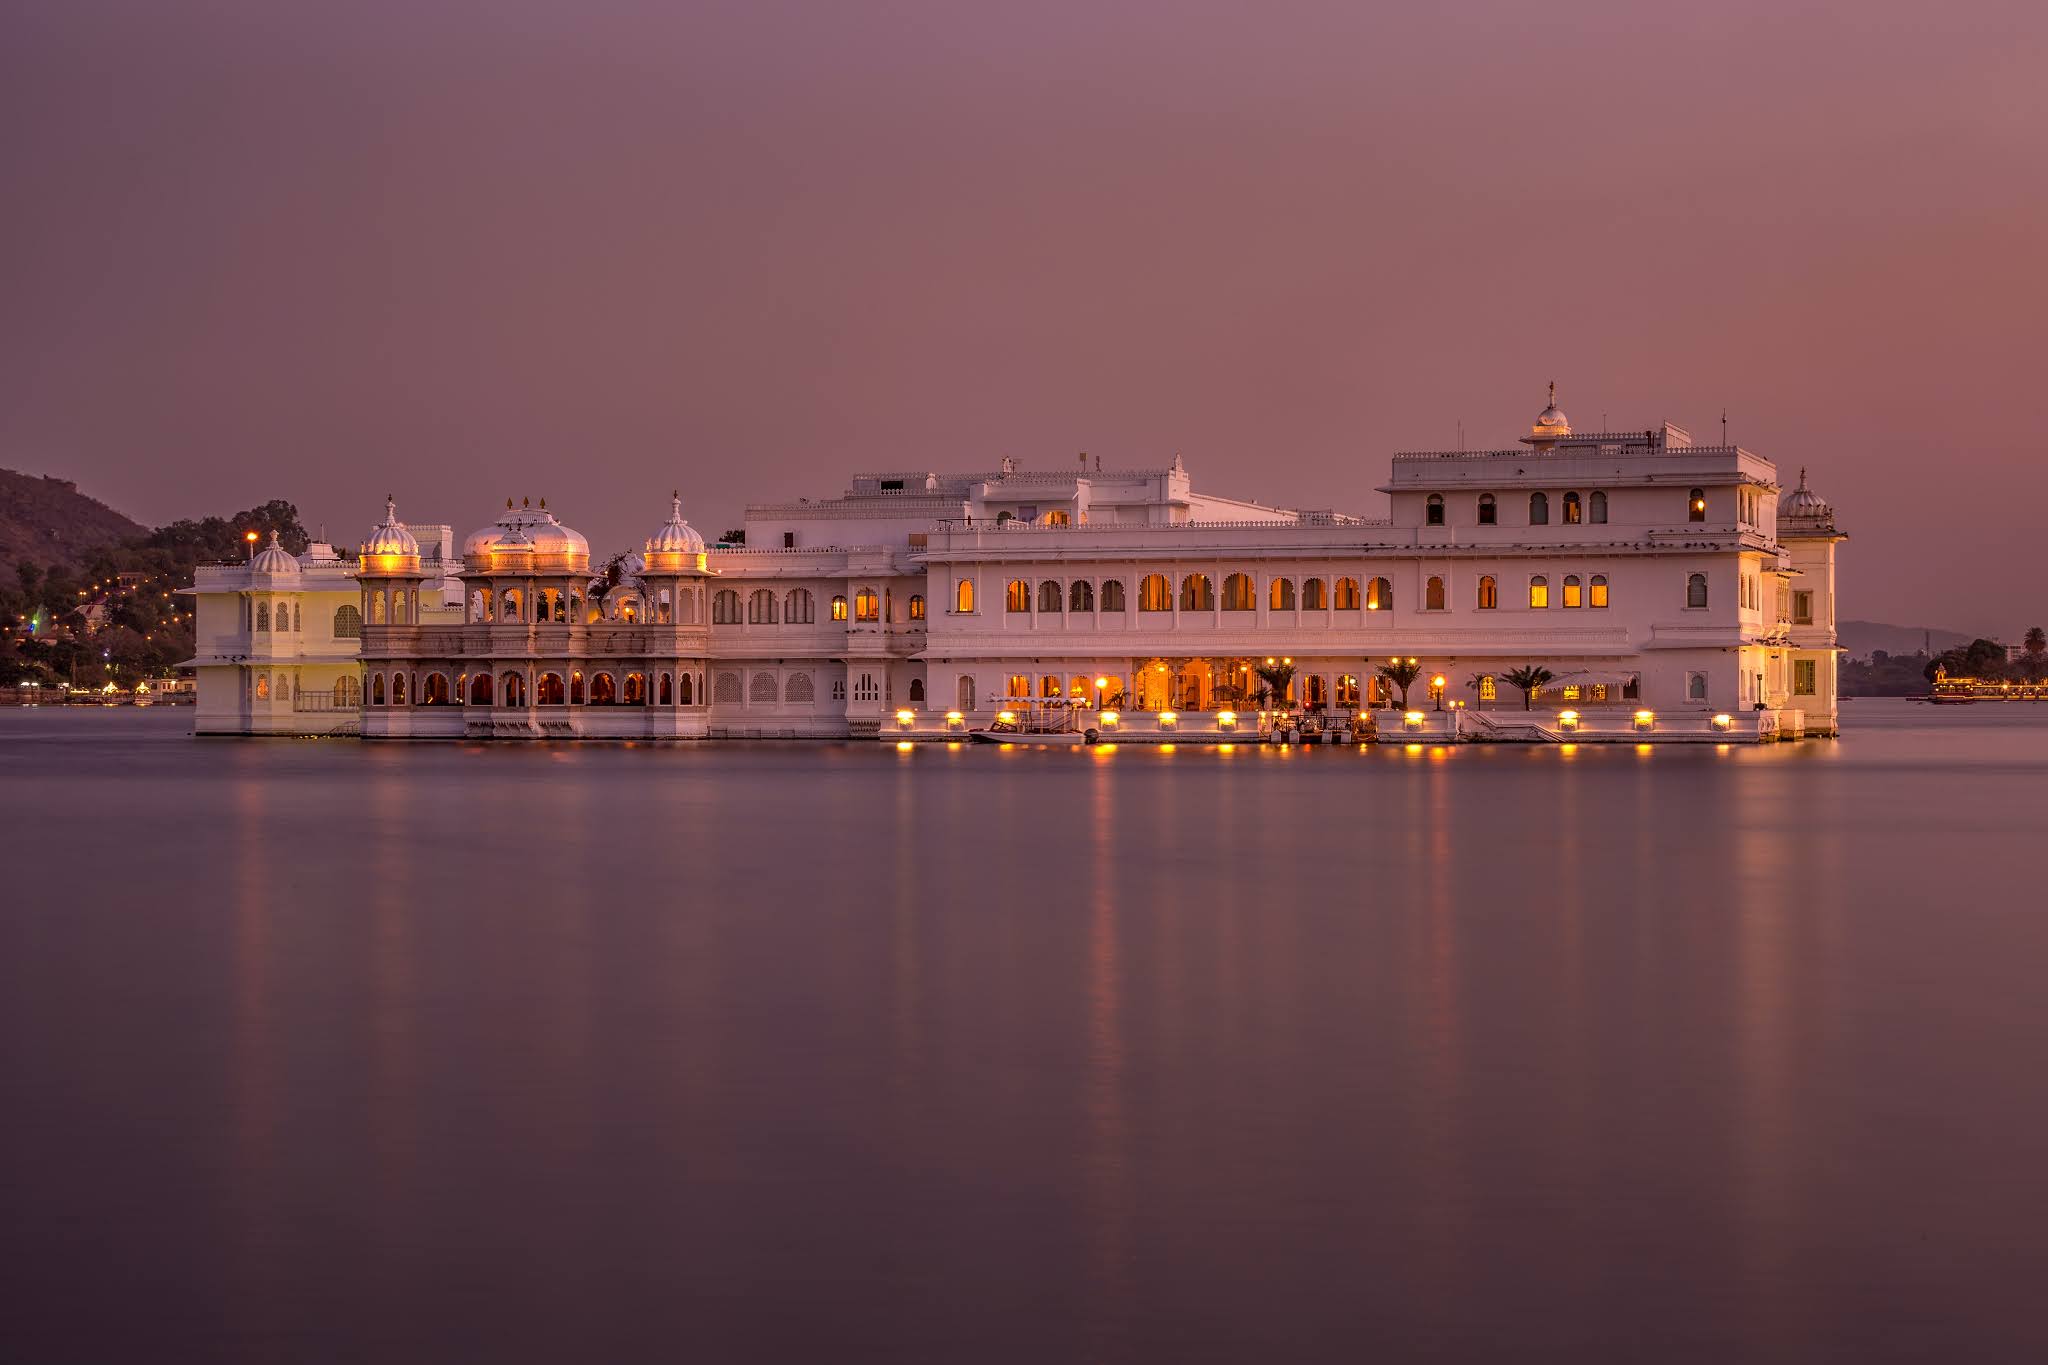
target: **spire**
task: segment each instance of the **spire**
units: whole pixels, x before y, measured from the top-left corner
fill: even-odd
[[[672,493],[672,521],[681,521],[682,517],[680,506],[680,496],[679,489],[674,489]]]
[[[270,532],[269,548],[282,550],[279,538],[279,533],[274,527]]]
[[[1807,469],[1803,465],[1800,470],[1798,488],[1804,491],[1807,487]]]
[[[397,524],[395,505],[395,497],[387,492],[387,511],[386,524]]]
[[[1555,407],[1556,383],[1553,379],[1548,386],[1548,406]]]

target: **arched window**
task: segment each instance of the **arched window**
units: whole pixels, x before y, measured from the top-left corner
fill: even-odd
[[[853,700],[871,702],[879,699],[880,689],[871,674],[862,673],[852,689]]]
[[[387,623],[387,604],[385,591],[380,589],[373,592],[370,596],[370,612],[369,623],[381,625]]]
[[[1488,610],[1496,609],[1498,605],[1498,591],[1497,580],[1492,575],[1482,575],[1478,581],[1476,603],[1477,609]]]
[[[973,712],[976,704],[976,689],[974,677],[962,675],[958,678],[956,684],[956,707],[963,712]]]
[[[772,589],[761,588],[756,590],[749,595],[747,607],[747,619],[750,624],[773,624],[776,619],[776,596]]]
[[[565,704],[566,693],[562,676],[554,672],[545,672],[540,677],[536,691],[536,703],[542,706],[559,706]]]
[[[1071,526],[1071,513],[1061,509],[1056,509],[1046,512],[1042,519],[1042,524],[1048,527],[1064,528]]]
[[[517,588],[504,591],[500,614],[501,619],[506,621],[523,620],[523,595]],[[373,607],[381,605],[373,602]]]
[[[784,698],[785,702],[808,704],[814,702],[814,685],[810,673],[794,673],[787,679],[784,690]]]
[[[1295,611],[1296,596],[1295,585],[1290,578],[1274,578],[1269,586],[1269,611]]]
[[[1356,675],[1342,674],[1337,677],[1335,685],[1335,704],[1340,707],[1357,707],[1359,700],[1358,680]]]
[[[841,622],[847,621],[848,607],[846,598],[842,595],[834,595],[829,605],[829,615],[831,620]]]
[[[1163,574],[1146,575],[1140,582],[1138,609],[1142,612],[1163,612],[1172,610],[1171,583]]]
[[[1426,525],[1440,526],[1445,524],[1445,504],[1441,494],[1431,493],[1426,500]]]
[[[1708,604],[1708,581],[1705,573],[1691,573],[1687,579],[1686,604],[1687,608],[1706,608]]]
[[[1544,492],[1536,492],[1531,494],[1529,501],[1529,524],[1534,525],[1543,525],[1549,522],[1549,506],[1547,496]]]
[[[1425,609],[1435,611],[1444,610],[1446,605],[1446,592],[1444,579],[1440,576],[1431,576],[1427,581],[1425,589]]]
[[[712,624],[737,624],[740,620],[740,599],[736,590],[724,589],[716,593],[713,600]]]
[[[392,690],[391,699],[393,705],[405,705],[407,701],[408,682],[407,675],[402,672],[392,674]],[[283,680],[281,676],[280,681],[280,695],[283,696]]]
[[[1482,702],[1489,702],[1497,700],[1498,692],[1497,680],[1490,674],[1486,674],[1479,677],[1478,688],[1478,699]]]
[[[772,704],[776,702],[778,695],[777,681],[773,675],[764,671],[758,671],[752,675],[749,685],[749,703],[754,704]]]
[[[371,699],[371,705],[383,706],[387,700],[385,678],[382,673],[372,674]]]
[[[1233,573],[1226,576],[1223,586],[1222,610],[1251,612],[1256,609],[1255,589],[1251,577],[1243,573]]]
[[[593,675],[590,681],[590,705],[610,705],[617,703],[617,693],[615,679],[607,672],[598,672]]]
[[[1608,504],[1607,495],[1602,491],[1596,490],[1590,494],[1588,502],[1588,520],[1594,524],[1605,524],[1608,520]]]
[[[880,598],[873,586],[862,586],[855,595],[855,620],[863,622],[876,622],[879,618]]]
[[[1609,604],[1609,590],[1607,577],[1603,575],[1593,575],[1590,582],[1589,605],[1594,608],[1606,608]]]
[[[974,583],[968,579],[961,579],[956,583],[955,606],[956,613],[970,613],[975,610]]]
[[[645,675],[636,672],[625,675],[621,700],[624,705],[645,705],[647,701],[647,692]]]
[[[655,621],[658,625],[674,623],[675,617],[670,590],[664,587],[656,594]],[[546,594],[542,615],[544,619],[563,620],[560,597],[555,590],[549,589]]]
[[[523,707],[527,704],[525,679],[522,673],[508,671],[501,676],[501,704],[508,707]]]
[[[1104,612],[1122,612],[1126,611],[1125,586],[1121,580],[1105,580],[1102,585],[1100,609]]]
[[[1069,590],[1069,611],[1076,613],[1092,613],[1094,609],[1094,586],[1090,580],[1078,579],[1071,583]]]
[[[663,706],[669,706],[674,704],[674,696],[673,679],[670,673],[664,672],[659,675],[659,704]]]
[[[271,630],[271,616],[269,602],[265,601],[256,605],[255,631],[267,633]],[[266,690],[264,695],[268,695]]]
[[[1006,612],[1014,614],[1029,613],[1031,606],[1031,592],[1028,580],[1018,579],[1008,581],[1006,592]]]
[[[1063,591],[1059,582],[1050,579],[1040,582],[1038,589],[1038,612],[1046,614],[1058,615],[1062,609]]]
[[[814,601],[811,593],[807,589],[797,588],[788,592],[783,605],[783,619],[790,624],[811,624],[814,619]]]
[[[570,673],[569,681],[568,702],[572,705],[581,705],[585,703],[585,682],[584,675],[579,669]]]
[[[1498,511],[1495,496],[1489,493],[1480,495],[1478,502],[1478,523],[1482,525],[1497,525]]]
[[[290,605],[284,601],[278,601],[275,606],[273,619],[275,631],[282,633],[290,630]]]
[[[1563,607],[1568,609],[1581,607],[1583,603],[1582,583],[1579,575],[1566,575],[1563,584]]]
[[[409,593],[401,588],[392,592],[392,621],[397,624],[406,624],[409,620]],[[279,612],[279,628],[284,629],[284,607],[280,603]]]
[[[1534,608],[1547,608],[1549,599],[1547,578],[1542,575],[1533,575],[1529,583],[1529,607]]]
[[[1703,702],[1708,701],[1708,685],[1706,675],[1696,672],[1688,674],[1687,683],[1687,700]]]
[[[920,594],[914,594],[909,598],[908,607],[908,619],[912,621],[922,621],[926,619],[926,611],[925,598]]]
[[[1393,606],[1393,599],[1390,580],[1384,577],[1374,577],[1368,581],[1365,607],[1369,611],[1391,610]]]
[[[1318,611],[1327,610],[1329,605],[1325,580],[1319,577],[1313,577],[1302,580],[1300,594],[1301,610]]]
[[[260,700],[268,700],[270,696],[270,682],[268,673],[257,674],[255,685],[255,699]],[[379,674],[376,689],[378,695],[376,699],[381,705],[382,680]]]
[[[1705,522],[1707,506],[1703,488],[1694,487],[1690,490],[1688,496],[1688,521],[1693,522]]]
[[[334,683],[331,694],[333,705],[339,708],[354,709],[360,705],[360,687],[358,679],[354,675],[342,677]]]
[[[693,705],[693,680],[692,675],[686,672],[677,676],[677,704],[684,706]]]
[[[1361,605],[1360,584],[1356,578],[1345,576],[1335,580],[1333,587],[1333,605],[1336,610],[1359,610]]]
[[[428,705],[446,705],[449,701],[449,685],[447,676],[439,672],[433,672],[426,677],[422,690],[422,703]]]
[[[717,675],[714,687],[714,702],[718,704],[736,704],[742,701],[742,687],[739,674],[731,672],[723,672]]]
[[[1582,501],[1578,492],[1572,490],[1564,495],[1562,506],[1562,520],[1564,524],[1580,524],[1583,519]]]
[[[289,700],[291,696],[291,681],[289,675],[281,673],[276,677],[276,695],[281,700]]]
[[[1205,611],[1214,609],[1214,594],[1211,581],[1206,574],[1192,573],[1182,579],[1180,605],[1182,611]]]
[[[468,696],[470,705],[492,705],[493,695],[493,677],[487,672],[480,672],[471,678]]]
[[[302,613],[300,604],[294,603],[292,611],[293,623],[292,628],[295,633],[302,631]]]
[[[925,681],[921,678],[914,678],[909,682],[908,699],[911,703],[922,704],[926,699]]]

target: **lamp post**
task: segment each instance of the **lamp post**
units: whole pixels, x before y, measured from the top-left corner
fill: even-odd
[[[1446,682],[1445,674],[1435,674],[1431,680],[1431,690],[1435,710],[1439,712],[1443,711],[1443,699]]]

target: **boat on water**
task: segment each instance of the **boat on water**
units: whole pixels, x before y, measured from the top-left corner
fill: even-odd
[[[968,738],[975,743],[1014,744],[1081,745],[1095,742],[1099,732],[1082,724],[1083,716],[1090,709],[1082,702],[1059,698],[1004,697],[1000,700],[997,715],[989,725],[969,731]]]
[[[1926,700],[1931,704],[1942,705],[1970,705],[1975,703],[1977,699],[1970,696],[1951,693],[1936,693],[1928,696]]]

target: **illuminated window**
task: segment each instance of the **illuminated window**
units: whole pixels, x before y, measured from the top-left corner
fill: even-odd
[[[1044,580],[1038,586],[1038,611],[1044,614],[1057,615],[1062,611],[1063,593],[1061,584],[1054,580]]]
[[[713,601],[712,624],[737,624],[740,620],[740,599],[737,591],[729,589],[719,591],[714,597]]]
[[[489,706],[493,701],[493,678],[488,672],[481,672],[471,677],[468,692],[469,705]]]
[[[1124,583],[1120,580],[1107,580],[1102,583],[1101,598],[1101,610],[1105,612],[1123,612],[1126,608]]]
[[[1184,577],[1181,588],[1180,606],[1182,611],[1208,611],[1214,609],[1214,594],[1211,581],[1206,574],[1194,573]]]
[[[1580,524],[1584,518],[1580,494],[1574,491],[1565,493],[1562,504],[1562,520],[1564,524]]]
[[[875,622],[879,619],[880,597],[872,586],[863,586],[857,591],[854,601],[856,621]]]
[[[1372,611],[1391,610],[1393,606],[1393,598],[1390,580],[1383,577],[1374,577],[1367,583],[1366,602],[1366,609]]]
[[[566,692],[563,679],[559,673],[547,672],[541,675],[536,691],[536,703],[542,706],[556,706],[565,704]]]
[[[570,674],[569,683],[568,702],[572,705],[581,705],[585,703],[585,682],[583,673],[579,670]]]
[[[1529,525],[1546,525],[1549,520],[1549,507],[1547,495],[1541,491],[1531,494],[1529,501]]]
[[[1478,523],[1482,525],[1496,525],[1498,513],[1496,500],[1493,494],[1482,494],[1478,501]]]
[[[1484,610],[1496,609],[1498,605],[1498,591],[1497,580],[1492,575],[1484,575],[1478,580],[1477,599],[1477,608]]]
[[[402,672],[392,674],[392,700],[394,705],[405,705],[407,701],[407,675]],[[279,694],[281,698],[288,694],[288,686],[282,674],[279,679]]]
[[[255,697],[259,700],[268,700],[271,692],[268,674],[259,674],[256,679],[255,688]],[[381,705],[382,699],[382,678],[379,674],[375,681],[376,702]]]
[[[1567,575],[1563,583],[1563,608],[1580,608],[1583,604],[1583,592],[1581,579],[1576,575]]]
[[[333,686],[331,695],[333,706],[351,709],[360,705],[360,686],[357,678],[353,676],[346,676],[337,680]]]
[[[972,613],[975,609],[975,598],[973,581],[967,579],[957,580],[955,595],[955,613]]]
[[[1092,613],[1094,609],[1094,589],[1092,581],[1082,579],[1073,581],[1069,590],[1069,611],[1075,613]]]
[[[1531,577],[1529,585],[1529,604],[1531,608],[1546,608],[1548,604],[1548,585],[1546,576],[1536,575]]]
[[[1039,685],[1039,697],[1049,699],[1058,698],[1064,695],[1061,678],[1057,675],[1045,675],[1040,678]]]
[[[810,624],[814,622],[814,598],[809,590],[799,588],[790,591],[786,596],[784,603],[784,620],[790,624]]]
[[[1440,526],[1445,523],[1445,511],[1444,500],[1441,494],[1432,493],[1427,497],[1425,521],[1427,525]]]
[[[1318,577],[1303,580],[1301,587],[1301,605],[1303,610],[1323,611],[1328,609],[1327,587],[1324,580]]]
[[[424,682],[421,693],[421,702],[426,705],[446,705],[449,701],[449,683],[446,674],[434,672],[428,675]]]
[[[1793,691],[1795,695],[1810,696],[1815,695],[1817,690],[1817,670],[1816,661],[1812,659],[1794,659],[1793,664]]]
[[[1222,607],[1223,611],[1246,612],[1256,609],[1255,590],[1251,576],[1241,573],[1233,573],[1225,577],[1223,586]]]
[[[757,589],[749,595],[747,617],[749,624],[773,624],[776,619],[776,595],[771,589]]]
[[[926,609],[924,597],[920,594],[914,594],[910,597],[908,605],[909,619],[915,621],[920,621],[926,619]]]
[[[1609,604],[1609,590],[1608,579],[1603,575],[1593,575],[1590,581],[1590,606],[1594,608],[1606,608]]]
[[[1031,678],[1027,675],[1009,675],[1007,682],[1007,689],[1005,694],[1006,698],[1025,698],[1031,696],[1032,686]]]
[[[1031,606],[1031,591],[1029,581],[1022,579],[1008,581],[1006,596],[1006,610],[1010,613],[1029,613]]]
[[[1692,573],[1687,579],[1686,602],[1687,608],[1706,608],[1708,604],[1708,584],[1706,575],[1702,573]]]
[[[1440,576],[1432,576],[1426,581],[1425,592],[1425,610],[1440,611],[1445,609],[1446,588],[1444,579]]]
[[[1688,495],[1688,521],[1693,522],[1705,522],[1707,506],[1703,488],[1692,488]]]
[[[1478,687],[1478,699],[1483,702],[1489,702],[1497,700],[1498,691],[1496,678],[1489,674],[1480,676]]]
[[[1356,707],[1360,701],[1357,675],[1344,674],[1337,677],[1335,687],[1335,705]]]
[[[1144,577],[1139,584],[1139,598],[1138,609],[1142,612],[1163,612],[1172,610],[1171,583],[1164,575],[1152,574]]]
[[[1361,602],[1360,585],[1356,578],[1345,576],[1335,580],[1333,586],[1333,605],[1336,610],[1359,610]]]
[[[1056,509],[1047,512],[1043,519],[1043,524],[1049,527],[1057,527],[1064,528],[1071,525],[1071,516],[1067,511]]]
[[[1602,491],[1595,490],[1590,496],[1588,502],[1588,520],[1595,524],[1605,524],[1608,520],[1608,504],[1607,495]]]
[[[635,672],[625,675],[622,697],[623,705],[645,705],[648,699],[645,676]]]
[[[1295,609],[1296,595],[1294,581],[1284,578],[1274,578],[1269,585],[1269,611],[1291,611]]]

